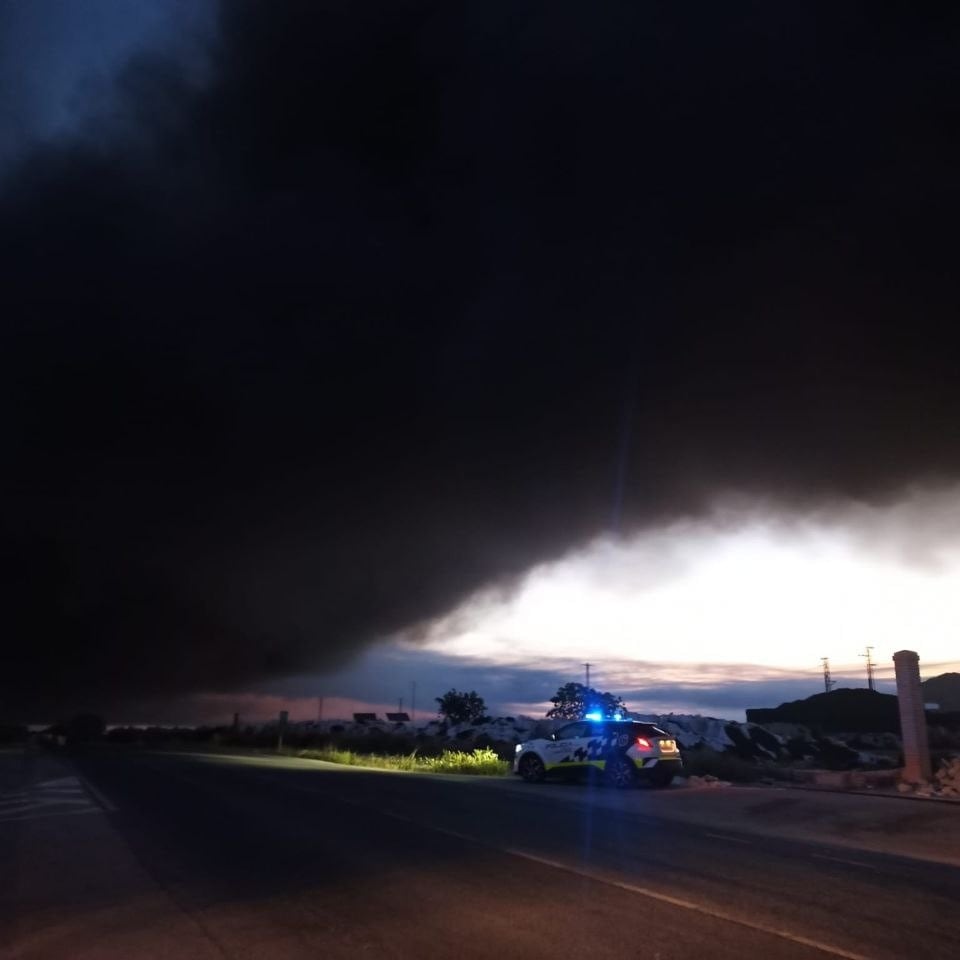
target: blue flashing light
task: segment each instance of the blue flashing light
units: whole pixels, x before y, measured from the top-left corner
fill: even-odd
[[[593,711],[585,714],[584,717],[586,720],[597,721],[601,721],[603,718],[601,712],[597,711]]]

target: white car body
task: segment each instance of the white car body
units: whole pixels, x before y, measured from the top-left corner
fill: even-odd
[[[682,761],[676,741],[668,734],[652,724],[628,720],[579,720],[566,724],[549,737],[531,740],[517,745],[513,772],[534,783],[549,775],[574,775],[600,771],[616,786],[626,786],[638,779],[647,779],[657,785],[667,785],[682,768]]]

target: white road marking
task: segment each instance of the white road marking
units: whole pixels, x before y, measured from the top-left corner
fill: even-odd
[[[345,804],[384,815],[390,818],[504,853],[512,856],[579,876],[722,921],[736,924],[749,929],[817,950],[826,954],[851,960],[871,960],[867,956],[785,930],[742,918],[710,906],[676,897],[645,887],[618,880],[584,869],[548,859],[519,849],[499,846],[482,839],[432,824],[426,823],[396,812],[357,802],[340,795],[334,795],[306,787],[290,785],[303,792],[325,795]]]
[[[0,823],[19,822],[48,818],[81,815],[95,814],[102,812],[96,807],[92,805],[84,809],[30,814],[15,816],[0,816]]]
[[[828,954],[852,960],[870,960],[865,956],[810,938],[794,934],[787,931],[764,924],[746,920],[709,906],[669,895],[655,890],[597,875],[587,871],[519,850],[505,849],[505,851],[515,856],[594,880],[662,902],[721,920],[733,923],[773,936],[815,949]]]
[[[42,798],[20,801],[16,804],[6,806],[0,810],[0,816],[20,812],[26,810],[57,806],[79,806],[83,807],[90,806],[90,802],[87,797],[71,798]]]
[[[99,808],[95,805],[77,777],[65,777],[38,783],[25,790],[20,790],[0,796],[0,822],[9,822],[36,819],[42,817],[61,816],[99,812]]]
[[[51,780],[43,781],[35,786],[46,791],[54,791],[58,790],[75,791],[80,780],[74,776],[69,776]]]
[[[719,834],[711,833],[703,833],[704,836],[727,841],[748,845],[752,844],[752,841],[742,838]]]
[[[117,812],[117,807],[96,787],[87,779],[83,777],[82,782],[85,788],[101,807],[108,812]]]
[[[819,854],[810,854],[813,858],[851,865],[879,872],[879,868],[873,865],[851,859]]]

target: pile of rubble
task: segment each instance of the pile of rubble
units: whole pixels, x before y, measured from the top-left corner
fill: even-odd
[[[954,757],[945,760],[935,774],[933,780],[928,783],[915,783],[901,782],[897,788],[900,793],[912,793],[918,796],[960,799],[960,757]]]
[[[944,762],[934,776],[934,787],[937,793],[944,796],[960,797],[960,757],[954,757]]]
[[[689,787],[699,787],[714,788],[729,787],[732,785],[730,781],[723,780],[711,774],[706,774],[702,776],[696,775],[692,775],[686,778],[686,782]]]

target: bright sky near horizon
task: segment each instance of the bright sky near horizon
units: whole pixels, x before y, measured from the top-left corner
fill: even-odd
[[[960,554],[957,537],[960,521],[957,490],[916,493],[896,504],[880,509],[857,505],[805,516],[728,508],[699,523],[683,523],[621,541],[600,540],[557,561],[533,569],[513,593],[490,592],[476,596],[430,628],[426,647],[446,655],[481,658],[501,663],[526,662],[539,656],[589,660],[659,660],[677,666],[726,665],[811,670],[827,655],[836,668],[858,668],[860,655],[870,644],[881,671],[888,671],[890,654],[901,648],[917,649],[926,664],[956,664],[960,659]]]

